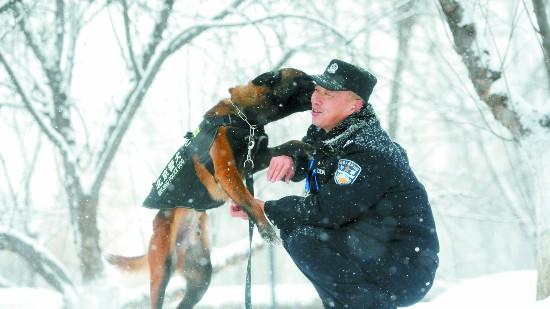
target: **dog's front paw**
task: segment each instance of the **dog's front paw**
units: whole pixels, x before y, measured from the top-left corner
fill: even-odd
[[[282,243],[275,229],[270,225],[268,224],[263,226],[259,226],[259,230],[260,234],[265,241],[270,244],[278,244]]]

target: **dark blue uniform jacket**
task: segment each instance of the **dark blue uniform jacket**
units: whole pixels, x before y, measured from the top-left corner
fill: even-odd
[[[439,246],[433,217],[425,188],[416,177],[410,166],[404,149],[390,139],[386,132],[382,129],[370,105],[366,105],[360,112],[349,117],[328,133],[314,126],[310,127],[303,141],[312,144],[317,150],[310,156],[301,155],[294,158],[297,169],[294,181],[305,179],[310,188],[310,192],[306,197],[298,196],[289,196],[265,203],[266,216],[283,232],[302,226],[311,226],[321,228],[338,251],[367,265],[387,256],[399,256],[409,258],[417,256],[432,257],[436,262]]]

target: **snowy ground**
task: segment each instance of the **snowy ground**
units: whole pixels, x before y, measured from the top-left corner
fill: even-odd
[[[550,308],[550,298],[538,302],[534,301],[536,276],[535,271],[523,271],[521,272],[505,272],[462,281],[444,288],[436,284],[430,293],[434,294],[429,301],[420,303],[408,308],[417,309],[442,309],[465,308],[474,309],[479,308],[504,309],[545,309]],[[58,294],[44,290],[24,288],[0,289],[0,308],[15,308],[19,309],[36,308],[56,309],[61,308],[62,300]],[[276,291],[279,308],[319,308],[320,304],[313,288],[307,285],[285,285],[278,287]],[[242,308],[243,287],[231,287],[211,287],[201,302],[200,308]],[[268,286],[255,286],[253,296],[254,308],[267,308],[271,298]]]

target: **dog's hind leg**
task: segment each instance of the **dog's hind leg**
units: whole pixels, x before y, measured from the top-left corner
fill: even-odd
[[[200,301],[210,285],[212,271],[212,267],[210,259],[210,255],[206,232],[206,226],[207,216],[205,212],[202,212],[196,227],[190,230],[194,235],[189,235],[189,245],[178,251],[178,260],[183,259],[183,275],[186,280],[186,289],[184,297],[177,308],[180,309],[191,309]]]
[[[148,252],[148,257],[150,272],[150,285],[151,309],[160,309],[163,305],[166,287],[173,272],[176,261],[175,250],[175,246],[178,228],[182,220],[187,214],[188,209],[178,208],[173,209],[163,209],[158,212],[153,222],[153,234],[150,241]]]

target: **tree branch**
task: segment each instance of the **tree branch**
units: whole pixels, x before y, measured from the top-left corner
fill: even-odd
[[[26,20],[25,16],[22,13],[19,8],[15,7],[14,12],[18,20],[18,24],[20,28],[23,33],[28,45],[31,49],[33,53],[38,60],[41,65],[50,85],[57,85],[55,77],[54,68],[48,61],[47,57],[42,53],[42,48],[38,45],[37,41],[33,36],[31,32],[27,27]],[[51,90],[56,90],[55,88]]]
[[[141,66],[137,62],[132,42],[132,35],[130,31],[130,21],[128,13],[128,6],[126,0],[120,0],[123,8],[123,15],[126,43],[127,47],[131,63],[132,63],[133,70],[137,80],[141,79]]]
[[[345,36],[338,32],[336,28],[320,20],[307,16],[291,14],[281,14],[273,15],[246,22],[220,22],[220,20],[235,10],[245,0],[235,0],[230,6],[212,18],[212,22],[199,24],[194,25],[181,32],[160,49],[151,59],[150,63],[143,73],[143,77],[130,93],[125,98],[123,106],[120,110],[120,114],[115,123],[110,129],[99,153],[96,164],[97,168],[97,173],[92,179],[91,192],[98,192],[100,188],[109,166],[135,113],[141,104],[155,76],[166,59],[172,54],[183,46],[191,41],[205,31],[210,29],[224,27],[234,27],[259,23],[271,20],[291,18],[300,19],[316,23],[328,28],[334,33],[345,41]]]
[[[228,267],[236,264],[244,260],[248,257],[248,242],[250,241],[246,238],[235,242],[231,244],[221,248],[214,248],[212,251],[212,270],[214,274],[219,272]],[[265,248],[265,242],[259,238],[253,238],[252,247],[253,255],[264,248]]]
[[[15,207],[19,204],[18,201],[17,195],[14,188],[13,187],[10,175],[7,168],[7,165],[2,155],[0,153],[0,164],[2,165],[2,169],[5,177],[5,181],[7,184],[7,190],[9,194],[9,198],[10,198],[12,202],[14,207]]]
[[[7,60],[5,59],[3,51],[0,48],[0,62],[3,64],[10,79],[21,99],[26,109],[27,109],[42,131],[58,149],[60,149],[61,154],[69,160],[73,161],[74,159],[70,146],[66,142],[64,138],[60,133],[48,126],[39,114],[39,113],[33,106],[22,87],[10,66]]]
[[[415,18],[414,14],[410,14],[402,19],[398,20],[397,24],[398,42],[398,48],[391,89],[391,95],[388,114],[388,133],[392,138],[397,139],[397,135],[399,126],[399,115],[401,95],[402,74],[405,69],[405,66],[409,57],[409,45],[411,30],[415,22]],[[414,7],[414,1],[410,1],[401,7],[402,12],[406,14],[412,11]]]
[[[345,35],[338,31],[336,27],[319,19],[304,15],[294,14],[277,14],[267,16],[253,20],[234,22],[219,22],[215,19],[214,22],[196,24],[190,27],[176,36],[176,38],[172,40],[167,51],[172,53],[188,42],[187,37],[194,34],[196,32],[202,32],[209,29],[218,28],[240,27],[241,26],[252,25],[272,20],[283,19],[299,19],[314,23],[326,28],[345,42],[350,41]]]
[[[55,21],[55,32],[56,36],[55,45],[56,50],[55,59],[55,67],[60,68],[60,66],[63,50],[65,30],[65,5],[63,0],[56,0]]]
[[[1,14],[10,9],[14,6],[16,2],[20,2],[20,0],[8,0],[4,5],[0,6],[0,14]]]
[[[549,88],[550,92],[550,28],[546,12],[546,8],[545,3],[541,0],[532,0],[534,9],[534,12],[536,16],[539,29],[539,33],[542,39],[542,48],[544,57],[544,61],[547,73]]]
[[[473,42],[477,39],[476,29],[474,24],[463,24],[463,9],[460,3],[454,0],[439,0],[440,5],[445,16],[453,37],[457,53],[461,56],[474,87],[481,100],[487,104],[496,120],[498,121],[510,131],[516,140],[520,139],[529,132],[521,122],[518,113],[509,106],[509,99],[507,95],[496,93],[492,94],[490,89],[494,82],[501,78],[501,72],[490,69],[488,64],[484,61],[488,56],[489,52],[486,50],[479,52],[474,50],[472,47]]]
[[[28,45],[39,62],[48,81],[52,95],[53,120],[52,127],[58,131],[67,144],[74,144],[70,118],[69,108],[67,104],[67,97],[62,87],[63,75],[60,70],[59,66],[63,47],[63,39],[64,35],[58,32],[64,32],[64,24],[59,24],[64,21],[64,12],[59,12],[65,8],[62,0],[58,0],[56,8],[56,47],[60,49],[54,60],[50,61],[42,51],[44,48],[38,45],[37,41],[33,36],[31,32],[27,27],[26,18],[19,18],[19,26],[25,37]],[[23,15],[19,7],[14,10],[16,17]]]
[[[146,68],[149,64],[149,62],[155,51],[162,39],[163,34],[167,26],[170,15],[174,4],[174,0],[165,0],[162,6],[161,12],[153,31],[151,35],[150,41],[143,55],[143,68]]]
[[[122,107],[114,125],[110,127],[105,139],[100,150],[96,164],[96,173],[91,181],[90,192],[98,192],[102,184],[108,169],[121,142],[131,122],[134,115],[140,106],[151,84],[163,63],[170,55],[182,46],[195,38],[208,28],[204,28],[189,32],[184,30],[186,34],[183,38],[179,36],[168,44],[168,47],[163,49],[152,57],[150,63],[144,70],[142,78],[126,97]],[[223,18],[228,15],[230,11],[237,8],[244,0],[236,0],[226,9],[212,18],[214,20],[218,20]],[[173,44],[177,39],[178,47]]]
[[[78,35],[81,29],[82,20],[77,17],[76,18],[70,10],[69,12],[70,14],[69,18],[71,25],[68,29],[67,46],[65,50],[65,58],[66,62],[62,68],[60,62],[59,66],[60,70],[65,73],[64,76],[64,85],[71,85],[74,69],[73,71],[75,60],[75,52]]]
[[[26,260],[29,266],[44,279],[47,283],[64,296],[65,302],[71,303],[75,300],[76,292],[74,284],[69,278],[68,274],[62,267],[60,262],[48,253],[48,251],[33,240],[25,236],[19,234],[13,231],[0,230],[0,250],[6,250],[17,254]]]
[[[284,53],[276,63],[274,63],[273,68],[274,70],[278,70],[282,68],[292,57],[296,54],[297,50],[296,48],[287,48]]]

